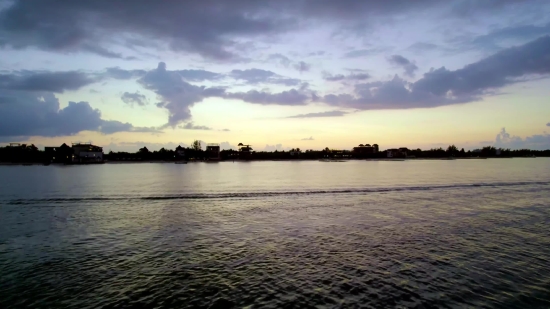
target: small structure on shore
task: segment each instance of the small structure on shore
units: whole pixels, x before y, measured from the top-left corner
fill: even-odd
[[[95,145],[89,142],[85,143],[75,142],[77,143],[72,143],[72,147],[74,156],[73,157],[73,163],[99,163],[103,162],[103,148]]]
[[[250,160],[252,156],[252,150],[251,145],[244,145],[243,143],[239,143],[238,145],[239,149],[239,159],[244,160]]]
[[[378,144],[373,144],[372,146],[369,144],[361,144],[358,146],[353,148],[352,152],[355,154],[372,154],[377,153],[379,152],[379,148]]]
[[[221,159],[220,154],[220,145],[216,143],[209,143],[206,148],[207,158],[209,160],[219,160]]]

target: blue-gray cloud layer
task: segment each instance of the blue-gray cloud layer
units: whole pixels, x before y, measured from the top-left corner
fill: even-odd
[[[130,124],[112,120],[103,120],[100,111],[91,107],[88,102],[69,102],[68,106],[61,108],[58,99],[50,92],[36,92],[4,91],[0,96],[0,136],[7,137],[38,136],[62,136],[73,135],[83,131],[97,131],[107,134],[125,131],[134,132],[160,132],[154,128],[136,127]]]
[[[121,100],[125,103],[132,106],[135,105],[144,106],[148,103],[147,98],[146,96],[137,92],[135,93],[124,92],[122,96],[121,95]]]
[[[89,0],[60,1],[56,0],[15,0],[5,2],[4,9],[0,11],[0,45],[19,49],[31,47],[64,53],[80,51],[94,53],[103,57],[118,59],[134,59],[115,50],[111,46],[135,48],[164,46],[172,50],[195,53],[207,58],[220,61],[237,61],[247,58],[240,55],[239,48],[243,43],[262,38],[268,39],[275,35],[298,29],[312,23],[302,21],[339,22],[348,26],[364,24],[365,20],[377,18],[383,20],[404,12],[411,13],[429,10],[440,16],[448,17],[450,13],[457,17],[467,17],[482,10],[492,10],[519,2],[515,0],[485,1],[455,0],[450,1],[428,0],[409,1],[397,0],[367,0],[363,1],[349,0],[334,1],[302,0],[277,0],[259,1],[237,0],[230,1],[222,0],[188,1],[171,0],[159,1],[137,0],[133,1]],[[365,55],[365,50],[349,53],[350,57]]]
[[[43,91],[61,93],[68,90],[76,90],[82,87],[96,82],[96,80],[89,75],[82,72],[75,71],[61,72],[35,71],[16,71],[9,74],[0,74],[0,89],[11,90],[36,91]]]
[[[491,56],[457,70],[452,71],[445,68],[433,69],[426,73],[416,82],[410,83],[396,76],[391,80],[366,83],[355,85],[354,94],[325,95],[321,100],[328,104],[338,106],[353,107],[359,109],[400,109],[426,107],[433,107],[445,105],[471,102],[481,100],[483,96],[494,93],[505,86],[523,81],[530,76],[548,76],[550,72],[550,36],[545,36],[520,46],[514,47],[503,50]]]
[[[410,77],[414,77],[415,71],[419,69],[418,68],[415,64],[408,59],[400,55],[393,55],[388,58],[389,62],[395,65],[402,67],[404,71],[405,75],[409,76]]]
[[[330,111],[313,113],[301,114],[296,115],[287,117],[285,118],[313,118],[332,117],[340,117],[345,115],[348,114],[347,112],[335,110],[336,111]]]

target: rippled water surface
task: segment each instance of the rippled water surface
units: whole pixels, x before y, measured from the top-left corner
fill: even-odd
[[[109,164],[94,166],[0,166],[0,308],[340,308],[550,308],[550,158],[524,159],[380,162],[355,161],[334,163],[318,162],[275,162],[168,164]]]

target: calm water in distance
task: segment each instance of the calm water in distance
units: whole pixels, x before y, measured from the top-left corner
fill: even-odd
[[[81,166],[0,166],[0,308],[401,308],[550,308],[550,158],[436,161],[262,162],[234,162],[175,164],[112,164]]]

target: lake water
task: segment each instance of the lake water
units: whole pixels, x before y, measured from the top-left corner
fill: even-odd
[[[109,164],[89,166],[0,166],[0,308],[302,308],[550,308],[550,158],[525,159],[380,162],[235,162],[175,164]]]

